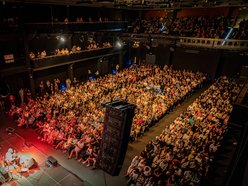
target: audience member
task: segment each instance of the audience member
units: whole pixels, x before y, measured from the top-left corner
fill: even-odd
[[[221,16],[223,17],[184,17],[172,18],[166,17],[158,19],[159,18],[152,18],[144,20],[137,20],[133,23],[132,28],[132,32],[137,33],[163,33],[167,35],[171,35],[189,37],[212,38],[221,38],[221,39],[225,38],[229,30],[229,27],[232,27],[234,24],[231,19]],[[244,31],[245,29],[247,27],[244,27]]]

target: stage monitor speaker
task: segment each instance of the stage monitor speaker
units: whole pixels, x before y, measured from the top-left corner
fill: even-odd
[[[16,130],[15,129],[11,127],[7,127],[6,130],[8,133],[12,133]]]
[[[49,167],[57,166],[58,162],[57,161],[54,157],[50,156],[47,158],[46,165]]]

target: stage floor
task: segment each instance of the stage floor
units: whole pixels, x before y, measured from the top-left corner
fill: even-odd
[[[73,174],[67,170],[61,165],[59,164],[55,167],[50,167],[46,166],[47,155],[42,152],[31,143],[26,141],[24,138],[15,132],[11,134],[7,133],[7,135],[1,136],[0,141],[0,148],[2,155],[5,155],[9,148],[15,149],[18,155],[26,155],[32,157],[36,162],[38,166],[32,168],[32,166],[28,172],[19,173],[15,168],[12,172],[14,173],[9,173],[12,179],[3,185],[17,186],[15,185],[36,186],[44,186],[57,185],[55,186],[64,185],[69,185],[71,184],[76,186],[91,185],[84,181]]]

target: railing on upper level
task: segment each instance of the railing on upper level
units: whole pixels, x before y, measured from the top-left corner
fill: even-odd
[[[137,34],[125,33],[121,34],[121,38],[122,38],[127,41],[133,40],[140,41],[145,43],[149,42],[150,39],[153,44],[167,44],[171,45],[171,44],[179,46],[189,46],[196,47],[213,48],[218,49],[241,50],[248,49],[248,40],[221,39],[203,38],[187,37],[167,36],[160,34]]]
[[[88,60],[102,57],[107,56],[115,55],[120,53],[124,50],[123,49],[119,49],[115,47],[105,47],[107,48],[102,48],[87,50],[78,51],[68,55],[53,55],[42,58],[36,58],[31,60],[31,65],[35,72],[36,71],[46,69],[53,67],[71,64]]]
[[[226,39],[228,40],[222,39],[202,38],[193,38],[181,37],[180,36],[179,43],[183,45],[194,46],[205,47],[209,48],[226,49],[247,49],[248,47],[248,40],[240,40]]]
[[[66,32],[88,31],[98,31],[102,30],[111,31],[122,31],[127,29],[127,24],[129,24],[125,21],[103,21],[101,22],[55,22],[35,23],[26,23],[25,26],[27,33],[32,33],[35,31],[38,33],[56,33],[56,32],[60,33],[61,31]]]

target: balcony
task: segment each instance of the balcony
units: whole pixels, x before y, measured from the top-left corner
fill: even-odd
[[[110,47],[106,48],[102,48],[89,50],[85,50],[77,52],[67,55],[54,55],[48,56],[44,58],[36,58],[30,61],[34,71],[37,71],[46,69],[59,66],[71,64],[79,62],[86,61],[91,59],[95,59],[103,57],[117,54],[121,53],[122,49],[118,49],[113,47]]]
[[[31,34],[35,32],[40,33],[61,33],[85,31],[122,31],[127,29],[127,22],[121,21],[104,21],[102,22],[81,22],[83,23],[77,22],[67,22],[69,23],[62,22],[34,23],[29,23],[25,24],[26,30],[28,34]]]
[[[246,40],[237,40],[227,39],[229,40],[220,39],[202,38],[192,38],[180,37],[179,41],[178,43],[182,45],[200,47],[212,48],[221,49],[229,49],[229,50],[233,49],[240,50],[244,50],[248,48],[248,41]]]
[[[248,40],[244,40],[222,39],[202,38],[188,37],[166,36],[162,34],[149,34],[151,35],[145,34],[135,34],[125,33],[121,35],[121,38],[126,41],[139,41],[143,43],[147,43],[149,39],[153,42],[151,43],[156,46],[157,44],[166,45],[188,46],[195,47],[209,48],[216,49],[237,50],[247,50],[248,48]]]

